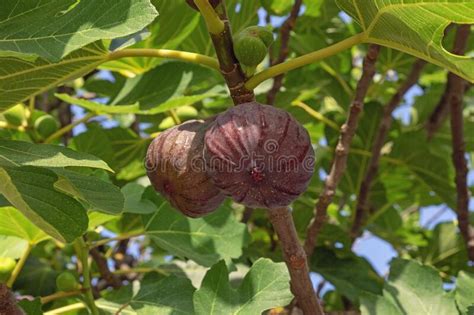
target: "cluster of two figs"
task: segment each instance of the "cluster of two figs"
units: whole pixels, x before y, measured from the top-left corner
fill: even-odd
[[[314,170],[314,153],[308,133],[288,112],[268,105],[252,102],[236,106],[206,121],[198,120],[189,121],[167,130],[154,139],[148,150],[146,161],[147,174],[154,188],[170,202],[173,206],[189,217],[199,217],[214,211],[224,200],[227,196],[239,203],[252,208],[275,208],[287,206],[306,190]]]

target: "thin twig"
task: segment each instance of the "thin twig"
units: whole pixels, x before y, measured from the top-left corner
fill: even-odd
[[[250,219],[252,216],[254,209],[249,207],[245,207],[241,220],[241,222],[247,224]]]
[[[80,295],[86,291],[83,289],[79,290],[69,291],[63,291],[57,292],[53,294],[46,296],[40,298],[42,304],[46,304],[59,299]]]
[[[7,282],[7,286],[11,288],[12,287],[23,268],[34,246],[33,245],[29,243],[26,249],[20,258],[10,276]]]
[[[381,154],[381,150],[384,144],[393,120],[392,114],[395,109],[400,104],[408,90],[414,86],[418,81],[423,69],[427,62],[418,58],[414,63],[411,70],[406,79],[384,108],[383,114],[380,122],[375,140],[372,149],[372,153],[365,176],[360,186],[354,219],[351,231],[351,237],[353,240],[358,236],[366,210],[370,190],[374,179],[378,171]]]
[[[253,101],[256,99],[252,89],[246,88],[245,83],[246,78],[234,53],[232,33],[226,10],[225,1],[221,0],[219,4],[215,8],[215,10],[220,19],[224,23],[224,27],[223,31],[217,34],[210,32],[210,36],[212,40],[219,62],[221,74],[223,75],[230,92],[231,97],[235,105]]]
[[[465,89],[465,80],[451,73],[450,72],[448,83],[448,99],[450,111],[450,116],[452,139],[452,158],[455,169],[455,179],[457,194],[457,216],[460,231],[465,243],[469,259],[474,262],[474,229],[469,222],[469,212],[468,208],[469,200],[469,191],[467,181],[468,170],[467,163],[465,156],[465,149],[466,145],[464,139],[463,97]],[[455,49],[458,54],[463,54],[465,50],[470,30],[470,25],[462,25],[458,27],[455,43]]]
[[[91,276],[88,255],[89,257],[89,251],[87,246],[83,238],[79,237],[75,242],[76,253],[78,257],[82,267],[83,282],[82,286],[85,291],[84,296],[85,301],[89,308],[92,315],[99,315],[99,311],[95,303],[95,300],[93,294],[91,282]]]
[[[291,32],[294,28],[302,5],[303,0],[295,0],[294,4],[290,13],[290,14],[283,24],[280,30],[280,49],[279,54],[277,59],[272,62],[271,66],[284,62],[287,58],[289,54],[289,43]],[[267,95],[267,104],[273,105],[275,101],[275,97],[282,87],[283,83],[284,73],[274,78],[273,84],[270,90]]]
[[[111,272],[108,266],[107,260],[97,248],[91,248],[90,250],[90,254],[93,259],[95,262],[99,271],[101,277],[105,280],[107,284],[115,289],[116,289],[120,288],[122,284],[120,280],[115,274]]]
[[[283,253],[283,256],[291,277],[291,290],[295,297],[299,306],[303,311],[304,314],[319,315],[323,315],[324,313],[322,308],[318,301],[309,276],[309,270],[307,258],[304,250],[299,241],[291,213],[287,207],[268,210],[269,218],[279,238]]]
[[[364,59],[362,75],[357,85],[354,97],[350,107],[349,114],[346,121],[341,128],[339,141],[336,147],[335,154],[330,173],[326,179],[324,189],[316,205],[314,217],[308,228],[304,246],[307,256],[311,257],[315,247],[318,234],[326,220],[327,214],[327,209],[332,200],[339,182],[341,179],[346,169],[347,159],[351,144],[352,138],[354,137],[358,124],[360,114],[363,109],[364,101],[367,92],[376,70],[375,65],[380,49],[379,45],[370,45],[366,56]]]

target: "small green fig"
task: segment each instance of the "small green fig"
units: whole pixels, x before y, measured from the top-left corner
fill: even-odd
[[[48,137],[58,130],[59,128],[59,124],[56,119],[52,116],[48,114],[40,117],[36,119],[34,123],[34,127],[39,136],[44,139]]]
[[[245,29],[239,33],[234,38],[234,51],[237,58],[238,59],[247,75],[252,75],[256,68],[264,59],[268,52],[268,49],[273,42],[273,35],[271,31],[265,27],[253,26]]]
[[[75,275],[68,271],[65,271],[58,275],[56,279],[56,285],[59,291],[70,291],[77,290],[80,286],[77,280]]]
[[[16,264],[15,260],[9,257],[0,257],[0,283],[4,283],[7,282],[11,275],[16,265]]]
[[[25,108],[22,104],[18,104],[4,112],[3,115],[6,121],[10,124],[14,126],[22,126],[26,120],[26,112]]]
[[[197,109],[191,106],[183,106],[176,109],[176,113],[179,118],[183,120],[186,120],[195,118],[198,116],[198,112]]]
[[[266,11],[272,15],[281,16],[287,15],[291,10],[293,3],[292,1],[285,1],[265,0],[261,0],[261,3],[263,7]]]
[[[176,125],[172,117],[167,117],[163,119],[158,126],[159,129],[162,130],[166,130],[170,128],[175,126]]]
[[[194,1],[195,0],[186,0],[186,1],[190,7],[192,7],[194,9],[199,11],[198,7],[197,6]],[[214,8],[219,4],[220,0],[209,0],[210,3]]]

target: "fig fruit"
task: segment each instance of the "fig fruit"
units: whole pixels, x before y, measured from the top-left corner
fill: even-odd
[[[216,120],[206,133],[204,154],[207,166],[208,173],[216,186],[226,194],[231,196],[235,201],[250,207],[274,208],[287,206],[306,190],[314,170],[314,153],[308,133],[289,113],[268,105],[252,102],[236,106],[217,116]]]
[[[56,119],[52,116],[48,114],[47,114],[37,118],[34,122],[34,127],[39,136],[44,139],[48,137],[58,130],[59,128],[59,124]]]
[[[25,123],[26,119],[26,111],[23,105],[22,104],[18,104],[4,112],[3,115],[6,121],[10,124],[14,126],[21,126]]]
[[[14,259],[7,257],[0,257],[0,283],[4,283],[7,282],[11,275],[16,265],[16,261]]]
[[[273,35],[271,31],[265,27],[255,26],[251,26],[238,33],[234,38],[234,52],[242,67],[247,76],[253,75],[257,66],[264,60],[269,48],[273,42]]]
[[[199,217],[214,211],[223,201],[225,197],[214,185],[205,171],[205,163],[202,156],[204,144],[204,133],[211,122],[192,120],[167,130],[154,139],[148,149],[146,160],[147,174],[156,191],[163,195],[173,206],[187,216],[192,217]]]
[[[70,272],[66,271],[58,275],[56,279],[56,285],[59,291],[70,291],[77,290],[80,286],[77,280],[75,275]]]
[[[265,0],[261,0],[261,3],[265,10],[271,14],[271,15],[282,16],[286,15],[290,12],[293,5],[294,4],[290,1],[283,1]]]
[[[186,2],[187,2],[189,6],[198,11],[199,11],[198,7],[197,6],[194,2],[194,0],[186,0]],[[209,2],[214,8],[218,5],[221,0],[209,0]]]

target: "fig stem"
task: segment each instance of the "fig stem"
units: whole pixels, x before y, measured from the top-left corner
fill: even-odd
[[[304,250],[299,240],[296,230],[291,212],[288,207],[268,209],[269,218],[277,234],[281,244],[284,259],[290,274],[291,280],[290,282],[291,290],[295,297],[298,305],[302,310],[304,314],[319,315],[324,315],[323,310],[317,299],[309,274],[309,270],[307,258]]]
[[[65,306],[60,307],[44,313],[42,314],[46,315],[57,315],[66,313],[72,311],[82,309],[86,307],[84,303],[85,302],[79,302],[77,303]]]
[[[90,310],[92,315],[99,315],[99,311],[96,305],[92,290],[91,281],[91,276],[89,262],[89,249],[83,238],[79,237],[75,242],[75,247],[77,254],[77,256],[81,262],[82,268],[83,282],[82,286],[85,291],[84,296],[86,303]]]
[[[8,286],[7,287],[11,288],[19,275],[25,264],[34,246],[33,245],[29,243],[24,253],[23,254],[20,258],[12,272],[6,284]]]
[[[95,113],[88,113],[83,117],[69,124],[58,130],[50,136],[43,143],[48,144],[59,138],[70,131],[71,130],[78,125],[82,123],[86,122],[93,117],[97,116],[96,115]]]
[[[46,304],[53,301],[64,298],[76,296],[81,294],[85,291],[82,289],[81,290],[67,291],[63,291],[57,292],[53,294],[46,296],[40,298],[42,304]]]
[[[359,33],[335,44],[299,57],[287,61],[273,66],[258,73],[252,77],[246,82],[245,87],[250,90],[254,89],[261,83],[266,80],[298,68],[315,62],[334,55],[352,47],[356,45],[364,42],[366,34],[362,33]]]
[[[123,234],[112,238],[109,238],[97,241],[89,244],[89,248],[93,248],[101,246],[113,241],[117,241],[124,240],[136,237],[142,236],[144,234],[143,230],[142,232],[128,233]]]
[[[208,30],[211,34],[217,35],[223,32],[225,28],[224,22],[220,18],[208,0],[194,0],[194,2],[198,8],[202,15],[206,23]]]
[[[174,50],[162,49],[154,49],[138,48],[136,49],[126,49],[115,51],[109,54],[108,60],[116,60],[121,58],[132,57],[155,57],[162,58],[175,59],[195,63],[209,67],[219,71],[219,65],[218,61],[214,58],[200,54],[188,52]]]

